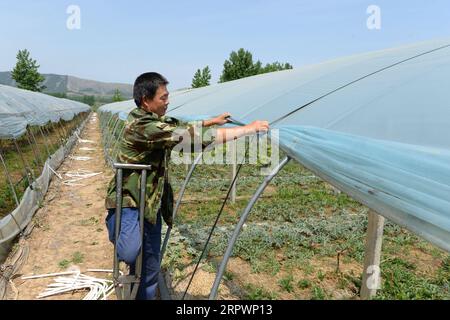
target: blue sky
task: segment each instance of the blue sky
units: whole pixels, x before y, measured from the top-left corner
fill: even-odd
[[[28,48],[41,66],[40,71],[44,73],[68,74],[84,78],[109,82],[133,83],[136,76],[145,71],[156,71],[165,75],[171,82],[171,89],[190,86],[192,77],[196,69],[209,65],[212,71],[212,81],[217,82],[222,70],[223,63],[232,51],[242,47],[252,52],[255,60],[259,59],[264,63],[277,61],[290,63],[297,67],[351,54],[391,47],[434,38],[450,37],[450,0],[334,0],[307,0],[303,1],[273,0],[208,1],[204,0],[177,1],[105,0],[32,0],[0,0],[0,71],[12,70],[18,49]],[[68,5],[78,5],[81,11],[81,30],[69,30],[65,24],[70,15],[66,13]],[[370,15],[366,12],[369,5],[377,5],[381,10],[381,30],[369,30],[365,24]]]

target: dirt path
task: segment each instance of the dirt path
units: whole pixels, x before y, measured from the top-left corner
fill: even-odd
[[[81,135],[81,139],[93,141],[95,143],[78,142],[70,156],[85,156],[93,158],[88,161],[75,160],[68,157],[57,171],[62,177],[64,181],[71,179],[65,174],[71,171],[84,170],[102,174],[77,182],[83,186],[66,186],[60,178],[54,177],[41,209],[36,214],[34,220],[36,226],[27,241],[29,245],[30,252],[27,260],[19,275],[32,275],[62,272],[69,268],[80,268],[81,273],[101,278],[112,278],[106,273],[88,273],[86,269],[112,269],[112,246],[108,240],[106,227],[104,223],[105,216],[104,203],[104,197],[108,183],[112,176],[112,172],[105,164],[101,145],[99,123],[98,119],[94,114],[88,122]],[[17,299],[36,299],[37,295],[45,290],[48,284],[53,282],[54,278],[26,280],[16,277],[14,283],[18,291]],[[80,299],[88,292],[84,291],[78,293],[61,295],[45,298],[50,300],[73,299]],[[82,148],[88,148],[96,150],[87,150]]]

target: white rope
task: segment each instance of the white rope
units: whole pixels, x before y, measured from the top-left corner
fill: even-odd
[[[80,150],[87,151],[94,151],[97,149],[95,148],[83,147],[81,148],[80,149]]]
[[[63,177],[59,174],[49,165],[48,164],[49,169],[61,180],[63,180]]]
[[[76,136],[77,137],[79,142],[82,143],[95,143],[95,141],[89,140],[87,140],[81,139],[77,132],[75,132]]]
[[[84,186],[81,184],[76,184],[76,182],[96,176],[102,174],[102,172],[93,172],[85,170],[79,169],[81,170],[73,171],[69,171],[65,173],[65,175],[72,179],[64,181],[63,183],[70,186]]]
[[[113,281],[110,280],[97,278],[85,275],[79,271],[73,271],[32,276],[26,277],[22,277],[22,279],[34,279],[57,276],[53,283],[49,284],[45,290],[36,297],[39,298],[44,298],[69,292],[73,292],[79,290],[90,290],[83,298],[83,300],[106,300],[114,291],[114,286]],[[88,269],[88,271],[95,272],[106,272],[111,273],[113,270],[92,269]],[[64,277],[62,275],[71,275]]]
[[[81,156],[69,156],[70,159],[78,161],[88,161],[92,159],[91,157]]]
[[[55,273],[46,274],[31,276],[26,276],[21,278],[22,280],[35,279],[49,277],[51,277],[63,275],[67,275],[79,273],[78,271],[67,271],[69,272]]]

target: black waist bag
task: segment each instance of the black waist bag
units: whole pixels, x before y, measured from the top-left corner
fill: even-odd
[[[161,213],[164,220],[168,226],[172,227],[173,223],[173,208],[174,196],[172,187],[169,182],[165,180],[164,183],[163,193],[161,201]]]
[[[169,181],[168,172],[168,157],[170,156],[170,152],[166,151],[164,157],[165,168],[164,173],[164,183],[163,192],[161,200],[161,213],[164,220],[169,227],[172,227],[173,223],[173,211],[174,195],[172,187]]]

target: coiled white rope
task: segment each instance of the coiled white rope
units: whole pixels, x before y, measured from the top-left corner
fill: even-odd
[[[82,139],[80,137],[77,132],[76,134],[75,132],[77,139],[78,137],[78,141],[81,143],[95,143],[95,141]]]
[[[92,157],[82,156],[69,156],[70,159],[78,161],[88,161],[92,159]]]
[[[49,284],[45,290],[36,297],[39,299],[70,292],[81,290],[90,290],[83,298],[83,300],[106,300],[114,291],[114,284],[112,280],[102,279],[82,274],[79,269],[72,271],[31,276],[22,277],[23,280],[44,278],[47,277],[56,277],[53,283]],[[112,273],[112,270],[94,269],[87,269],[88,272],[103,272]]]
[[[81,170],[73,171],[69,171],[65,173],[65,175],[72,179],[67,180],[62,182],[65,184],[71,186],[83,186],[83,184],[77,184],[76,182],[93,177],[102,174],[102,172],[92,172],[87,170],[79,169]]]

